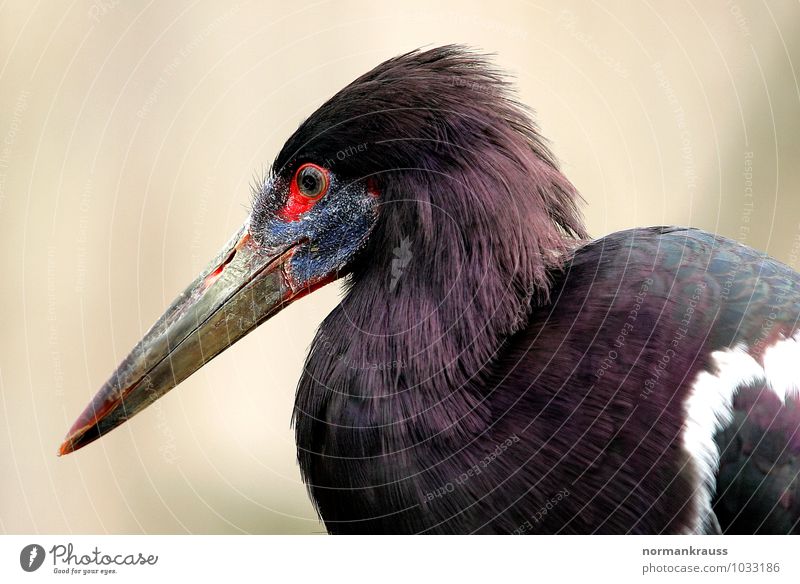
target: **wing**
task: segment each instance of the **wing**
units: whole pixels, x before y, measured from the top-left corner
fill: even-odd
[[[769,382],[764,360],[776,343],[792,341],[800,314],[800,276],[784,265],[731,240],[693,229],[653,228],[622,232],[596,241],[578,251],[555,286],[552,305],[535,309],[529,327],[511,342],[491,398],[497,436],[519,435],[526,467],[503,483],[522,493],[515,504],[516,522],[543,505],[531,485],[546,495],[566,488],[572,494],[535,526],[537,532],[586,533],[662,533],[715,531],[717,523],[712,505],[716,493],[725,494],[724,503],[737,508],[752,496],[751,501],[775,509],[762,531],[772,530],[777,517],[790,526],[796,519],[796,476],[796,455],[791,438],[799,420],[790,405],[780,417],[781,426],[760,426],[770,437],[748,453],[716,433],[742,440],[760,428],[745,405],[746,395],[736,398],[745,381]],[[750,469],[774,454],[769,448],[782,450],[788,465],[775,465],[771,474],[782,477],[758,491],[731,466],[731,458]],[[800,375],[781,367],[773,371],[791,385]],[[718,506],[722,531],[729,529],[732,518]],[[748,378],[738,372],[743,362],[752,367]],[[720,455],[723,459],[717,486],[717,469]]]
[[[781,400],[771,387],[759,383],[745,385],[739,388],[734,401],[734,414],[731,422],[715,437],[721,453],[714,504],[714,508],[722,533],[741,534],[800,534],[800,405],[796,399]]]

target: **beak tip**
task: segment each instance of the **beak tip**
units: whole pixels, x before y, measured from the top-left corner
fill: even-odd
[[[71,453],[80,447],[76,445],[74,434],[69,434],[64,440],[60,446],[57,452],[57,456],[60,457]]]
[[[100,437],[101,433],[97,423],[97,419],[92,419],[89,423],[85,419],[85,414],[79,418],[68,432],[65,438],[59,448],[57,455],[60,457],[76,451]]]
[[[72,453],[84,447],[98,439],[112,428],[101,429],[99,423],[95,421],[90,424],[83,426],[77,430],[71,430],[59,448],[59,456],[61,456]]]

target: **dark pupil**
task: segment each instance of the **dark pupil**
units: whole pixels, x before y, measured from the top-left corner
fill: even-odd
[[[299,185],[302,192],[308,195],[317,195],[321,184],[316,171],[309,168],[302,171],[299,178]]]

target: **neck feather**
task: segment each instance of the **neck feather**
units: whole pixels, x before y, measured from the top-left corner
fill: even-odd
[[[474,166],[450,166],[446,172],[430,169],[394,173],[390,191],[382,193],[383,206],[374,236],[353,269],[344,301],[325,321],[313,345],[306,372],[298,393],[298,413],[311,413],[315,419],[334,418],[346,412],[359,418],[352,420],[333,419],[337,424],[384,425],[384,434],[415,440],[444,432],[460,440],[480,431],[490,417],[483,392],[503,341],[526,324],[532,306],[548,301],[551,271],[558,269],[585,232],[575,206],[576,192],[547,157],[495,149]],[[353,401],[362,401],[361,408],[352,408]]]

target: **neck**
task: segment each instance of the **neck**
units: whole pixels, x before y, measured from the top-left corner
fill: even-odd
[[[298,410],[324,419],[319,408],[327,408],[329,417],[349,409],[334,405],[343,401],[364,400],[357,423],[390,426],[400,423],[413,426],[413,432],[397,431],[398,435],[415,439],[446,433],[460,441],[481,430],[489,416],[484,400],[485,383],[505,339],[526,324],[531,307],[548,299],[550,272],[558,268],[576,242],[573,236],[584,231],[574,212],[572,187],[549,162],[542,162],[534,169],[500,169],[497,174],[508,178],[504,182],[483,182],[476,172],[452,169],[432,182],[429,175],[408,174],[393,183],[399,191],[426,195],[403,199],[395,192],[386,197],[376,232],[383,234],[379,245],[372,241],[353,272],[346,297],[321,327],[309,358],[306,378],[326,379],[325,386],[299,387]],[[430,205],[429,192],[448,192],[447,205]],[[458,193],[459,185],[470,185],[469,192]],[[551,199],[563,201],[561,205],[550,204]],[[531,186],[531,175],[539,182]]]

